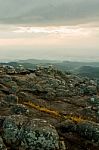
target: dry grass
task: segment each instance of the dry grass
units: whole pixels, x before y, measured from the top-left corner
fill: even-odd
[[[67,115],[61,115],[60,112],[53,110],[47,109],[49,108],[42,107],[38,105],[33,104],[35,103],[29,102],[24,102],[24,104],[35,109],[40,111],[51,115],[55,117],[60,117],[65,119],[69,119],[76,123],[82,122],[85,121],[83,118],[77,116]]]
[[[86,121],[82,118],[77,116],[65,115],[64,117],[65,119],[69,119],[76,123],[78,123],[84,121]]]
[[[28,106],[36,109],[42,112],[48,113],[49,114],[53,116],[60,117],[60,116],[59,112],[55,111],[56,110],[51,110],[44,107],[38,106],[40,105],[35,105],[34,103],[28,102],[24,102],[24,104]]]

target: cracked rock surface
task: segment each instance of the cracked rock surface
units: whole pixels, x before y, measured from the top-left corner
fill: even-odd
[[[99,91],[98,84],[96,80],[78,76],[71,74],[67,74],[56,69],[50,66],[48,67],[38,67],[33,70],[26,69],[22,67],[18,67],[16,68],[12,66],[1,65],[0,68],[0,150],[94,150],[92,149],[99,150]]]

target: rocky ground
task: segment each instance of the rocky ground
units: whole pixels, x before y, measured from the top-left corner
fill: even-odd
[[[30,69],[25,69],[21,66],[14,68],[13,66],[1,65],[0,68],[0,150],[95,150],[99,150],[99,98],[98,94],[99,90],[99,83],[97,80],[86,78],[82,78],[78,76],[68,73],[64,73],[50,66],[46,68],[39,66],[34,70]]]

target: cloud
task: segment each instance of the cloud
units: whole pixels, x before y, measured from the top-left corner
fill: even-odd
[[[85,23],[89,22],[98,21],[99,17],[99,0],[60,0],[62,1],[54,0],[42,0],[42,3],[41,0],[28,0],[30,1],[24,0],[6,0],[6,3],[4,0],[0,0],[0,23],[7,24],[23,24],[42,25],[50,25],[54,24],[55,25],[59,25],[74,24]]]
[[[80,25],[81,26],[54,26],[38,27],[18,27],[14,30],[12,31],[13,33],[21,35],[21,36],[28,35],[33,37],[33,36],[37,37],[36,36],[42,37],[43,35],[43,37],[47,36],[50,37],[48,36],[52,37],[51,36],[55,38],[55,37],[58,38],[67,38],[65,37],[71,38],[75,37],[76,38],[87,38],[85,37],[89,38],[87,37],[91,38],[91,37],[95,38],[99,38],[99,27],[92,27],[84,26],[84,27]]]
[[[53,26],[49,26],[45,27],[17,27],[17,29],[12,32],[17,33],[24,33],[33,34],[31,33],[36,34],[40,34],[49,35],[53,35],[53,36],[55,35],[60,36],[58,35],[63,36],[69,37],[68,36],[70,37],[71,35],[71,37],[76,36],[76,37],[79,36],[87,36],[94,32],[95,31],[99,31],[99,30],[98,26],[97,28],[90,28],[92,29],[88,28],[84,28],[77,26],[57,26],[59,27],[55,26],[57,27]]]
[[[47,58],[66,58],[66,56],[71,56],[71,57],[75,56],[88,57],[95,57],[99,56],[99,50],[98,52],[99,46],[99,0],[6,0],[6,3],[4,0],[0,0],[0,59],[3,58],[28,58],[32,57]]]

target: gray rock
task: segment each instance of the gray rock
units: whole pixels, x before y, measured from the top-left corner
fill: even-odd
[[[30,71],[26,69],[21,65],[20,64],[17,68],[16,66],[16,73],[19,74],[26,74],[30,73]]]
[[[4,75],[0,76],[0,81],[1,85],[0,83],[0,89],[5,92],[12,93],[16,93],[18,91],[18,87],[15,81],[12,81],[12,80],[11,76],[7,75]]]
[[[20,92],[16,95],[18,95],[19,100],[24,101],[32,100],[33,98],[31,95],[25,92]]]
[[[91,95],[89,96],[96,95],[97,94],[97,90],[96,86],[87,85],[89,86],[82,87],[82,88],[84,95]]]
[[[5,98],[5,101],[9,103],[10,104],[17,104],[18,100],[18,97],[16,95],[12,94],[9,94],[11,95],[7,95]]]
[[[21,115],[14,115],[6,118],[3,123],[3,138],[6,142],[6,143],[10,145],[12,149],[19,149],[17,148],[24,150],[55,150],[59,150],[59,137],[57,133],[57,132],[54,127],[49,124],[44,120],[38,119],[30,119]]]
[[[12,80],[11,76],[9,75],[1,75],[0,78],[2,81],[2,83],[11,82]]]
[[[45,99],[50,100],[54,100],[56,95],[55,93],[50,91],[51,92],[49,92],[42,96],[42,99],[44,96]]]
[[[10,116],[6,117],[3,123],[3,132],[2,134],[3,138],[8,145],[13,149],[14,148],[16,149],[17,147],[17,150],[23,137],[23,124],[27,122],[27,118],[22,116],[12,115],[14,116]]]
[[[99,146],[99,125],[95,123],[87,122],[86,121],[84,122],[78,123],[76,128],[76,132],[78,133],[83,137],[93,142],[94,143],[98,144]]]
[[[5,65],[4,67],[4,71],[5,70],[7,74],[15,74],[15,72],[16,72],[14,67],[13,66]]]
[[[46,121],[38,119],[34,119],[29,122],[27,124],[24,129],[24,137],[21,144],[22,144],[22,145],[25,150],[26,148],[32,150],[32,149],[37,150],[50,150],[59,149],[59,138],[57,133],[54,127],[48,124]]]
[[[84,120],[75,124],[73,121],[67,120],[63,122],[58,125],[57,126],[58,129],[61,130],[61,133],[68,133],[70,132],[75,133],[89,141],[91,143],[93,143],[97,145],[98,147],[99,145],[99,124],[92,122],[88,121],[84,121]]]
[[[15,86],[13,86],[9,89],[9,93],[12,94],[16,94],[18,91],[18,87],[14,85]]]
[[[11,109],[12,114],[16,114],[20,115],[24,114],[22,115],[27,115],[29,113],[29,109],[25,108],[27,107],[21,104],[16,104],[18,105],[14,105]]]

